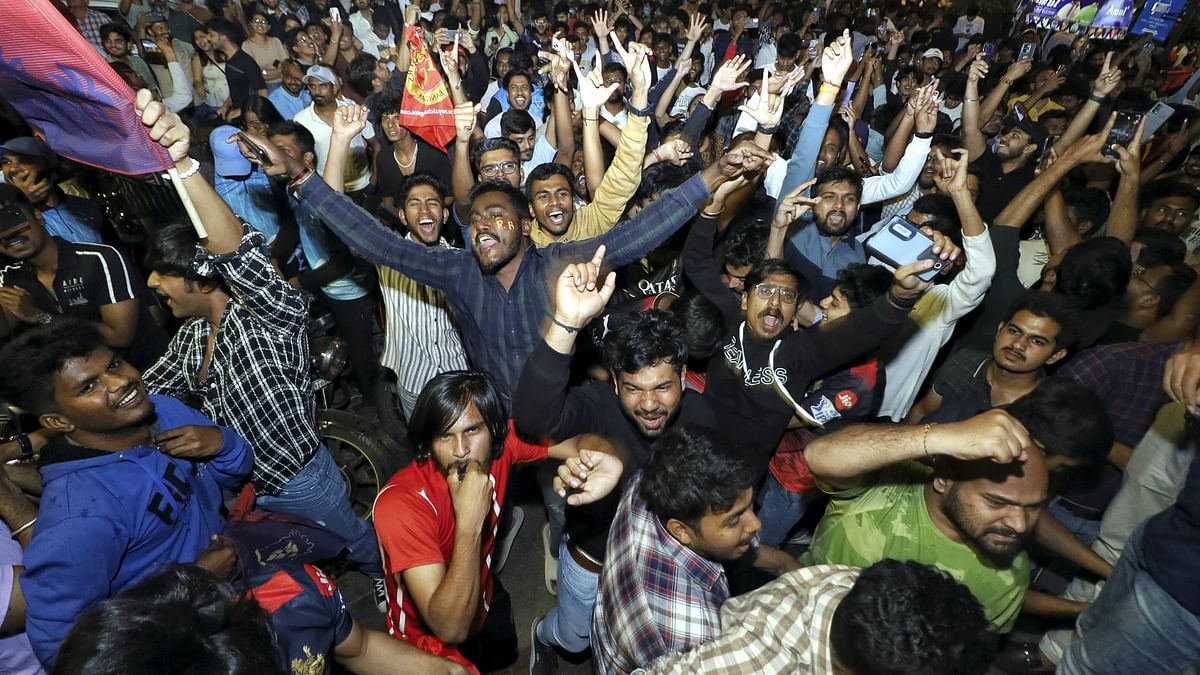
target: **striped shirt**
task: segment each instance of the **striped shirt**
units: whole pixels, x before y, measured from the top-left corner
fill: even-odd
[[[832,650],[829,645],[830,625],[836,608],[856,582],[860,572],[858,568],[839,565],[816,565],[795,570],[756,590],[728,600],[720,611],[722,631],[716,639],[686,653],[664,657],[642,672],[658,675],[690,675],[695,672],[713,675],[833,674]]]
[[[380,264],[377,268],[385,313],[385,342],[381,363],[397,375],[401,389],[415,399],[428,381],[442,372],[467,369],[467,364],[464,349],[450,310],[442,292],[419,283],[389,267]],[[437,245],[442,248],[451,248],[443,237]]]

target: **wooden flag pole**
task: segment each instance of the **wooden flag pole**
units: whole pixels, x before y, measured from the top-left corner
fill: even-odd
[[[167,170],[168,176],[177,193],[198,236],[202,241],[208,238],[207,230],[201,221],[200,217],[183,183],[183,179],[179,175],[176,165]],[[193,158],[193,162],[198,161]]]

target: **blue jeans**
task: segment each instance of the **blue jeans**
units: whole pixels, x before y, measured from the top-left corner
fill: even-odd
[[[1049,504],[1048,511],[1086,545],[1090,546],[1098,539],[1101,523],[1100,519],[1088,519],[1076,515],[1062,506],[1061,498],[1055,498]]]
[[[557,605],[542,619],[537,629],[538,638],[543,642],[557,646],[569,652],[580,653],[590,647],[590,635],[593,610],[598,592],[599,576],[583,568],[575,562],[568,550],[568,537],[563,537],[560,544],[557,571]]]
[[[348,498],[345,480],[323,444],[302,470],[276,495],[262,495],[257,498],[257,506],[265,510],[300,516],[314,521],[349,540],[348,559],[356,564],[362,573],[372,578],[383,578],[383,572],[379,548],[373,528],[354,514]]]
[[[1079,619],[1076,628],[1080,638],[1071,644],[1057,670],[1058,675],[1112,675],[1130,673],[1141,675],[1173,675],[1200,661],[1200,618],[1180,605],[1151,578],[1144,565],[1142,554],[1143,523],[1130,537],[1119,560],[1097,599]]]
[[[758,534],[760,542],[777,548],[782,545],[791,529],[800,521],[811,502],[817,497],[819,493],[801,494],[787,490],[768,471],[760,499],[761,505],[758,515],[761,522],[761,527]]]

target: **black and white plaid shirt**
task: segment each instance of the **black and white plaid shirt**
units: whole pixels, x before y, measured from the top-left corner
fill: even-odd
[[[195,402],[212,419],[241,433],[255,449],[253,480],[259,494],[277,494],[307,463],[319,446],[310,376],[307,298],[278,275],[269,262],[260,233],[247,229],[238,251],[214,257],[201,247],[195,266],[206,277],[217,273],[230,288],[232,299],[221,318],[206,378],[200,382],[199,375],[212,325],[203,318],[191,318],[180,329],[161,358],[142,375],[151,392]]]

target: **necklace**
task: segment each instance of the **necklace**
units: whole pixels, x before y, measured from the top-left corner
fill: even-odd
[[[394,154],[395,159],[400,168],[405,169],[411,168],[414,164],[419,150],[419,145],[414,145],[414,149],[408,163],[405,163],[400,160],[400,155],[398,146]]]

